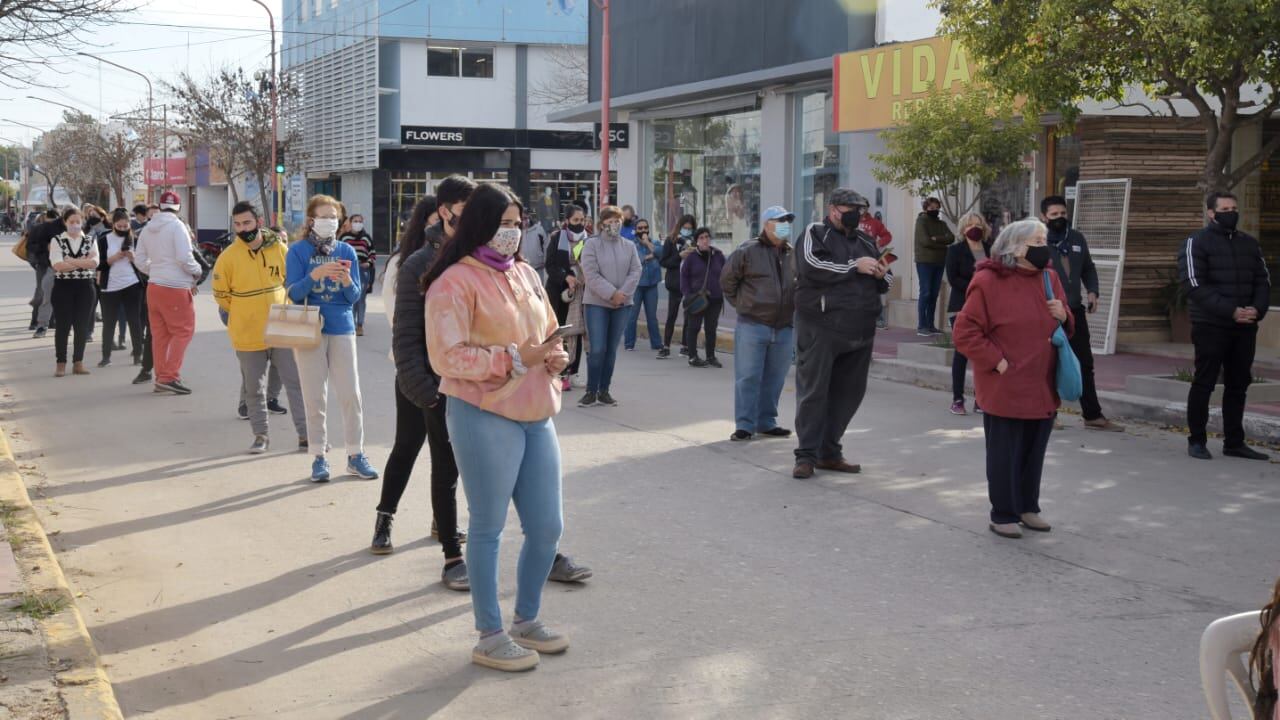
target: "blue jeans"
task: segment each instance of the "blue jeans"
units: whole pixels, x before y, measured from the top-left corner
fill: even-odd
[[[624,334],[624,344],[626,348],[631,349],[635,347],[637,338],[637,325],[642,306],[645,312],[650,346],[654,350],[660,350],[663,346],[659,331],[657,305],[658,301],[658,285],[637,288]]]
[[[594,305],[584,305],[584,311],[589,342],[588,351],[588,374],[587,391],[595,393],[609,391],[617,356],[618,349],[631,308],[627,306],[616,308]]]
[[[923,330],[934,329],[936,306],[944,273],[944,265],[917,262],[916,267],[920,282],[918,305],[918,317],[917,330]]]
[[[794,355],[794,331],[792,327],[776,329],[739,318],[734,331],[735,411],[736,429],[753,433],[777,428],[778,402]]]
[[[361,293],[360,297],[353,306],[354,321],[357,326],[363,326],[366,315],[366,311],[367,299],[369,295],[369,289],[373,281],[373,272],[372,268],[360,268]]]
[[[515,615],[524,621],[538,618],[543,587],[554,562],[563,526],[561,492],[561,457],[555,427],[551,419],[520,423],[489,412],[451,396],[446,406],[446,423],[469,509],[469,524],[466,557],[476,629],[482,633],[503,629],[498,596],[498,555],[509,502],[514,501],[525,539],[518,559]]]

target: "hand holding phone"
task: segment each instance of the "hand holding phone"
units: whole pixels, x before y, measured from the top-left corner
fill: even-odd
[[[545,345],[550,344],[557,340],[561,339],[573,332],[574,325],[568,324],[559,327],[545,340],[540,344]]]

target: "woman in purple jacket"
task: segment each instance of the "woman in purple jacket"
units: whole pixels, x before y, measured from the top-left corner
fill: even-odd
[[[695,231],[695,252],[689,254],[682,262],[680,268],[681,293],[687,304],[695,296],[705,291],[708,300],[706,309],[700,313],[687,312],[687,327],[684,341],[689,353],[689,365],[693,367],[723,367],[715,355],[718,321],[724,303],[720,277],[726,261],[724,254],[711,244],[711,230],[705,226]],[[698,334],[705,322],[705,335],[706,361],[699,358],[697,350]]]

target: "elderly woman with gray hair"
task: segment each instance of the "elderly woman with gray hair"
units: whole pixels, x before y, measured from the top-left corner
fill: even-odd
[[[1060,400],[1055,387],[1056,348],[1049,341],[1060,323],[1069,335],[1074,331],[1073,318],[1059,298],[1066,297],[1056,273],[1044,271],[1050,260],[1046,227],[1036,219],[1018,221],[1005,227],[991,248],[989,258],[978,263],[954,327],[953,341],[957,351],[966,355],[973,367],[977,400],[984,412],[991,531],[1005,538],[1020,538],[1024,529],[1047,533],[1052,527],[1040,516],[1039,496],[1044,459]],[[1047,276],[1055,299],[1049,299],[1044,285]]]

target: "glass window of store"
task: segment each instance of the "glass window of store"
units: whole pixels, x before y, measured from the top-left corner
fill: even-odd
[[[842,161],[844,144],[842,136],[834,131],[830,123],[832,116],[832,93],[820,91],[796,96],[794,101],[796,135],[793,197],[797,222],[806,224],[821,221],[825,215],[827,200],[833,190],[848,181],[848,170]]]
[[[727,252],[759,233],[760,197],[760,111],[752,110],[730,114],[651,121],[647,130],[651,149],[651,224],[660,233],[665,236],[683,214],[693,214],[700,225],[711,228],[714,244]]]
[[[536,215],[538,221],[548,231],[558,224],[563,207],[570,203],[580,203],[594,212],[595,206],[594,197],[597,191],[599,172],[581,171],[533,170],[530,174],[530,197],[526,198],[526,207]],[[617,198],[617,185],[616,172],[610,172],[610,198]]]

